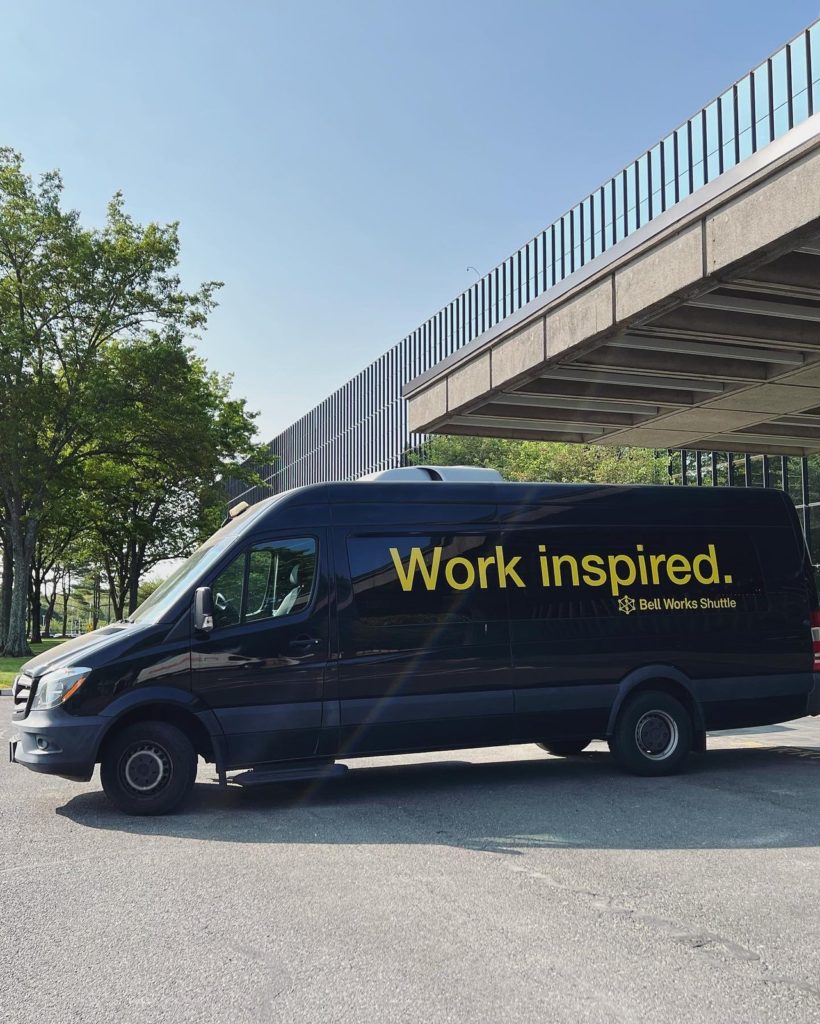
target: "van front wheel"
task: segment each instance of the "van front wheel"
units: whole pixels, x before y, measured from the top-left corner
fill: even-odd
[[[644,691],[628,700],[618,715],[614,731],[608,742],[611,752],[621,767],[633,774],[645,776],[657,776],[675,773],[682,767],[692,746],[693,727],[690,715],[677,699],[662,691]]]
[[[101,782],[107,796],[122,812],[133,815],[154,815],[167,813],[177,807],[190,793],[193,787],[196,773],[196,752],[188,736],[177,727],[161,721],[144,721],[128,726],[116,733],[106,745],[101,758]]]

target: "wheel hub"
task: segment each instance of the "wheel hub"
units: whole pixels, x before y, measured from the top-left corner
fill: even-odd
[[[677,748],[679,735],[678,726],[672,717],[664,711],[654,710],[645,713],[637,722],[635,730],[635,739],[638,747],[643,755],[652,760],[662,760],[668,757]]]
[[[171,775],[172,765],[167,751],[157,743],[143,743],[134,745],[125,751],[121,760],[121,769],[123,781],[128,788],[141,795],[152,795],[167,785]]]

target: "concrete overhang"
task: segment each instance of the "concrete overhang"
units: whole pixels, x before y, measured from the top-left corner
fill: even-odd
[[[820,450],[820,113],[678,203],[405,387],[410,431],[669,448],[691,448],[800,455]]]

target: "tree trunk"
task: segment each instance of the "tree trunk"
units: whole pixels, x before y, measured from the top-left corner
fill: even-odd
[[[115,567],[111,558],[105,557],[104,562],[108,584],[108,591],[111,604],[114,610],[115,622],[124,619],[125,589],[122,578],[121,573],[115,571]]]
[[[35,573],[33,574],[30,592],[30,611],[31,621],[30,638],[32,644],[38,644],[42,642],[41,629],[41,598],[39,574]]]
[[[67,614],[68,610],[68,602],[72,592],[71,583],[71,571],[69,568],[64,574],[61,581],[62,617],[62,635],[65,636],[68,628]]]
[[[93,579],[92,598],[92,629],[95,630],[99,627],[100,611],[100,579],[99,574],[95,574]]]
[[[138,593],[140,580],[142,575],[145,562],[145,555],[146,545],[143,543],[134,546],[129,562],[128,595],[129,615],[135,611],[139,603],[139,598]]]
[[[26,636],[26,625],[28,606],[29,573],[33,556],[39,523],[32,517],[24,524],[18,516],[11,515],[7,529],[10,536],[14,569],[9,625],[2,652],[5,656],[18,657],[30,656],[31,652]]]
[[[109,594],[113,608],[115,621],[121,621],[124,617],[124,611],[125,595],[115,588],[109,588]]]
[[[128,589],[128,609],[129,615],[135,611],[139,602],[138,596],[139,584],[139,577],[133,574],[129,580]]]
[[[30,574],[30,587],[29,598],[30,620],[29,636],[32,644],[40,644],[42,641],[41,628],[43,567],[41,552],[38,545],[32,562]]]
[[[51,593],[48,596],[44,626],[44,635],[49,638],[51,634],[51,627],[55,609],[57,594],[57,583],[56,576],[53,576],[52,587]]]
[[[0,651],[3,649],[9,626],[13,580],[13,560],[10,539],[6,536],[4,530],[3,547],[3,561],[2,565],[3,579],[3,588],[0,597]]]

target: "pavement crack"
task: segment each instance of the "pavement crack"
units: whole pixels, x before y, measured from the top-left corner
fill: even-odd
[[[691,928],[683,924],[637,911],[632,911],[632,917],[667,934],[673,940],[686,945],[695,950],[713,953],[719,950],[734,958],[748,962],[757,962],[761,959],[759,954],[719,934],[696,928]]]
[[[719,934],[644,912],[618,903],[610,897],[584,888],[568,886],[541,872],[510,864],[507,869],[546,884],[551,888],[573,895],[589,899],[593,908],[602,912],[632,919],[664,933],[667,937],[692,949],[714,955],[721,952],[733,958],[747,962],[758,962],[762,959],[758,953]]]
[[[777,976],[763,978],[764,983],[768,985],[781,985],[794,990],[808,994],[813,996],[820,997],[820,989],[805,982],[792,978]]]

